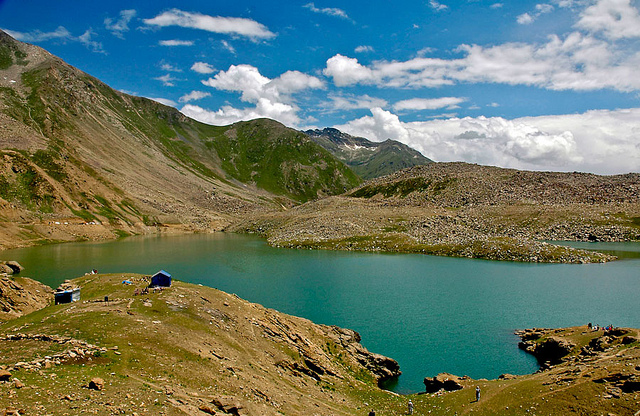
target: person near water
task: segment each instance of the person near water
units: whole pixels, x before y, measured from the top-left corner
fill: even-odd
[[[410,400],[409,399],[408,406],[408,414],[411,415],[413,414],[414,408],[413,402]]]
[[[478,386],[476,386],[476,401],[477,403],[480,399],[480,387]]]

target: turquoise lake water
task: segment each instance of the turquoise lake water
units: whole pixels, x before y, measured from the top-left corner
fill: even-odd
[[[532,327],[556,327],[582,325],[591,322],[601,325],[640,327],[640,243],[585,243],[585,248],[602,248],[621,255],[625,259],[605,264],[579,265],[514,263],[405,254],[382,254],[280,249],[270,247],[261,239],[246,235],[210,234],[197,235],[137,237],[103,243],[69,243],[0,252],[0,259],[16,260],[26,267],[24,274],[55,287],[65,279],[77,277],[94,268],[102,273],[123,272],[153,273],[162,268],[181,281],[211,286],[280,311],[307,318],[315,322],[354,329],[362,335],[362,342],[369,350],[389,356],[399,361],[403,374],[392,389],[401,393],[423,391],[423,377],[445,372],[477,378],[495,378],[503,373],[522,374],[537,371],[536,360],[519,350],[514,330]]]

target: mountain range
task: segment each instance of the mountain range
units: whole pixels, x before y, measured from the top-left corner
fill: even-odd
[[[611,177],[573,173],[528,172],[459,163],[435,163],[407,146],[391,140],[376,143],[329,128],[301,132],[268,119],[245,121],[226,126],[204,125],[159,102],[121,93],[38,47],[21,43],[0,31],[0,235],[0,248],[60,241],[105,239],[134,234],[191,230],[196,231],[231,230],[264,234],[272,244],[280,246],[415,252],[506,260],[579,262],[610,260],[610,256],[589,255],[539,242],[552,239],[621,241],[640,239],[640,181],[638,173]]]

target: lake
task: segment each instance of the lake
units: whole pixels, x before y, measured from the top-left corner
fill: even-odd
[[[534,372],[538,368],[535,359],[519,350],[514,330],[533,327],[559,327],[581,325],[591,322],[601,325],[640,327],[640,309],[637,304],[640,291],[640,243],[587,243],[586,248],[602,248],[621,255],[624,260],[603,264],[576,265],[554,264],[533,264],[439,257],[411,254],[387,254],[283,249],[269,247],[264,240],[251,236],[219,233],[194,235],[135,237],[103,243],[70,243],[4,251],[0,253],[0,260],[18,260],[26,269],[23,273],[55,288],[65,279],[77,277],[94,268],[102,273],[131,272],[151,274],[163,268],[181,281],[214,287],[289,314],[305,317],[315,322],[354,329],[362,335],[362,343],[370,350],[397,359],[404,374],[392,388],[401,393],[423,391],[423,377],[445,372],[477,378],[497,378],[501,373],[522,374]]]

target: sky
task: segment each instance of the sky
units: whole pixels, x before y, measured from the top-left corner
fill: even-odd
[[[333,127],[375,141],[394,139],[409,145],[435,161],[458,161],[530,170],[579,171],[606,175],[640,171],[640,0],[550,0],[544,1],[456,0],[376,0],[228,1],[212,0],[100,1],[0,0],[0,28],[19,40],[37,45],[122,92],[150,98],[174,107],[190,117],[209,124],[224,125],[260,117],[269,117],[297,129]]]

